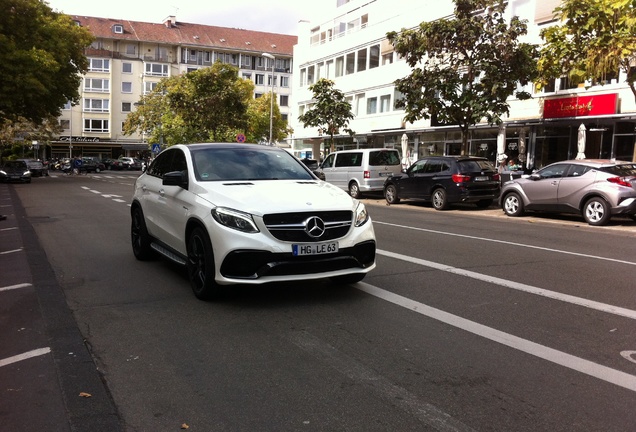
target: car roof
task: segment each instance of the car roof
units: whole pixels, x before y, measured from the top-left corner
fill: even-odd
[[[575,159],[571,160],[567,160],[555,162],[550,165],[561,163],[566,163],[573,164],[584,165],[592,167],[599,168],[624,164],[633,164],[635,162],[612,159]]]
[[[458,161],[471,160],[475,160],[488,161],[488,159],[484,157],[477,156],[463,155],[465,156],[459,155],[448,155],[444,156],[436,155],[437,156],[434,155],[430,156],[425,156],[419,159],[422,160],[427,160],[438,159],[447,160],[452,159]]]
[[[342,150],[334,152],[332,153],[342,153],[359,152],[363,152],[368,151],[366,152],[377,151],[397,151],[397,149],[391,148],[363,148],[359,149],[356,149]]]

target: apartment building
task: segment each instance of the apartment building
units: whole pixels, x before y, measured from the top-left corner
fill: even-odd
[[[331,0],[313,15],[314,19],[299,26],[298,43],[294,48],[294,105],[291,117],[294,132],[292,148],[297,155],[324,155],[324,138],[315,128],[305,128],[296,118],[312,106],[311,84],[323,77],[335,81],[335,87],[343,92],[350,103],[355,117],[350,125],[356,136],[342,135],[337,137],[337,149],[372,147],[401,148],[401,138],[405,133],[408,138],[408,155],[412,160],[432,154],[459,154],[461,146],[461,134],[458,127],[440,125],[428,119],[406,124],[403,120],[404,111],[395,108],[395,100],[400,97],[393,84],[396,79],[407,76],[411,70],[404,60],[399,58],[386,38],[387,32],[416,27],[422,22],[452,17],[454,4],[451,0]],[[526,89],[534,95],[531,100],[522,101],[510,97],[510,113],[501,128],[484,122],[472,127],[469,139],[469,154],[488,157],[495,162],[500,151],[497,145],[498,140],[505,145],[504,154],[522,161],[525,169],[539,168],[551,162],[577,157],[577,131],[583,124],[587,134],[586,157],[635,160],[636,120],[636,104],[622,74],[617,73],[603,81],[572,85],[564,76],[539,91],[531,85]],[[529,33],[523,41],[541,44],[540,29],[555,23],[553,12],[560,0],[509,0],[507,14],[527,20]]]
[[[216,60],[238,66],[240,76],[255,82],[255,99],[273,90],[283,118],[287,119],[290,114],[292,89],[291,82],[293,64],[292,55],[297,36],[179,22],[174,16],[167,17],[163,23],[150,23],[98,17],[71,16],[78,25],[88,28],[97,39],[86,51],[89,67],[80,87],[80,103],[76,106],[66,105],[59,120],[64,132],[51,145],[51,157],[64,157],[77,155],[115,158],[121,155],[136,156],[149,151],[150,145],[143,134],[123,135],[122,127],[128,113],[136,109],[135,104],[141,96],[153,90],[162,78],[177,75],[212,65]]]

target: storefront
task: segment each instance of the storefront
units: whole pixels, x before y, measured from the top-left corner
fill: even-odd
[[[143,158],[150,155],[150,147],[148,143],[115,141],[93,137],[77,137],[61,136],[58,140],[51,143],[49,152],[51,159],[68,158],[70,153],[72,157],[78,156],[87,157],[94,157],[100,159],[111,158],[115,159],[121,156],[125,156]]]

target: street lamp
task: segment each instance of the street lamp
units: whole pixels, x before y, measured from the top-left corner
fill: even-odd
[[[274,73],[275,57],[271,54],[267,53],[263,53],[262,56],[271,60],[271,78],[270,101],[270,116],[269,139],[269,144],[271,147],[272,143],[273,121],[273,95],[274,77]]]

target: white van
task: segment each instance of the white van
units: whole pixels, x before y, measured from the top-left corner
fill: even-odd
[[[317,170],[323,173],[326,181],[346,190],[354,198],[358,198],[365,192],[382,191],[385,179],[389,176],[401,173],[401,162],[398,150],[386,148],[368,148],[364,149],[337,151],[328,155]]]

